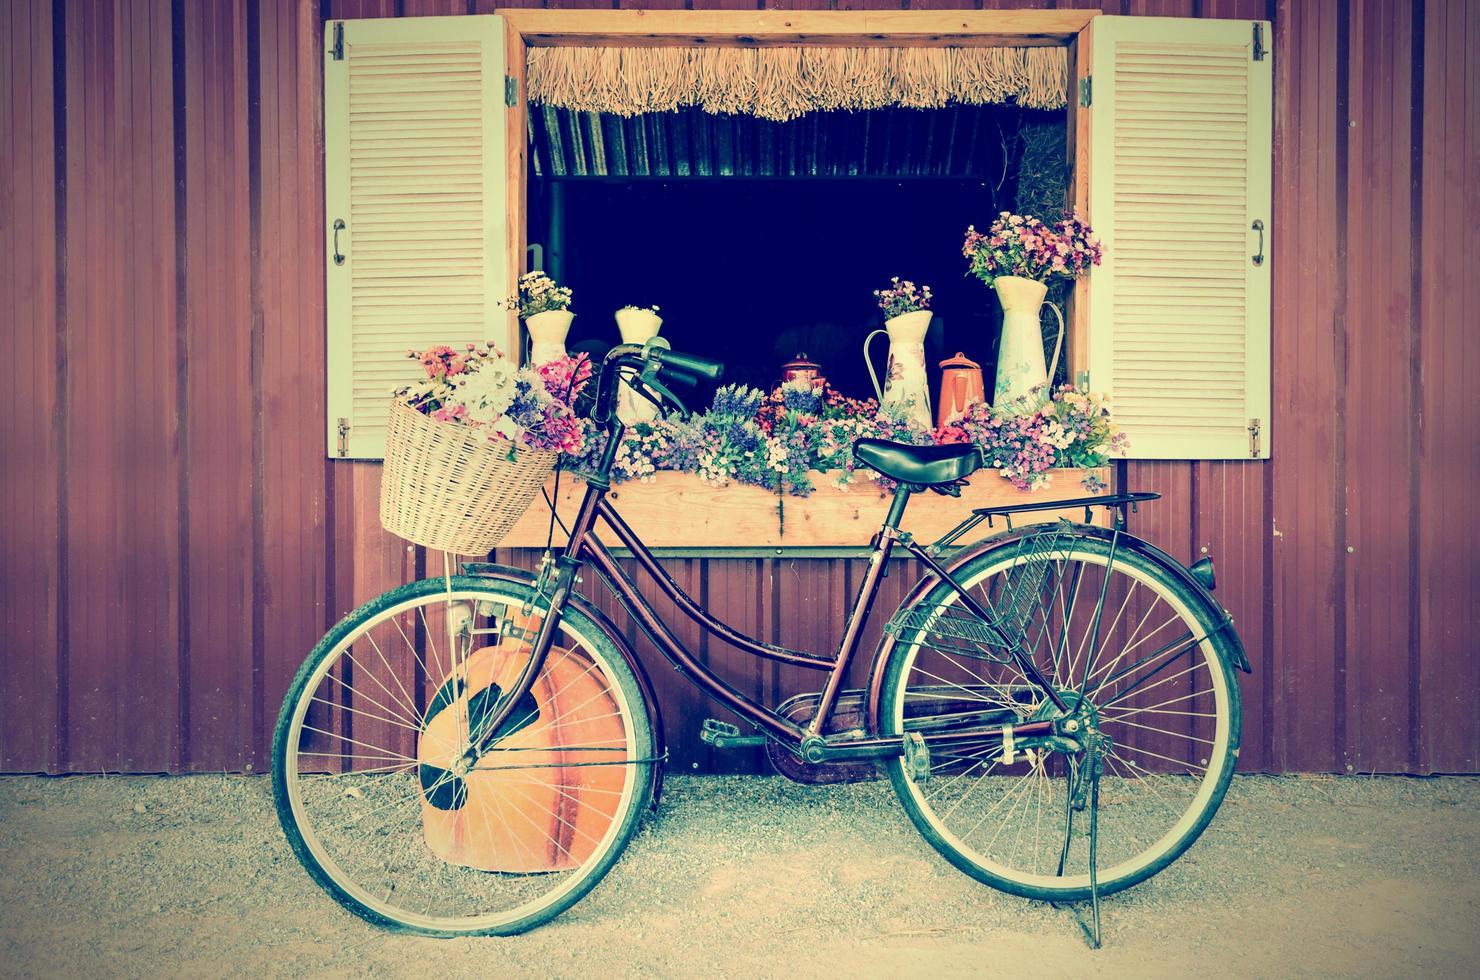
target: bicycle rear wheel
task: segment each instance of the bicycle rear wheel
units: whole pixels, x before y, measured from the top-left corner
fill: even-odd
[[[1111,739],[1099,782],[1098,892],[1106,894],[1132,886],[1164,869],[1194,842],[1218,810],[1233,772],[1240,738],[1239,695],[1226,647],[1230,628],[1185,582],[1142,552],[1122,547],[1113,554],[1103,537],[1069,530],[1054,539],[1026,537],[994,548],[952,571],[969,594],[992,610],[1018,606],[1025,648],[1064,701]],[[996,741],[960,742],[932,749],[930,775],[917,778],[899,758],[890,762],[890,775],[900,801],[921,834],[959,870],[1010,893],[1045,900],[1078,900],[1090,897],[1089,848],[1084,756],[1061,741],[1027,739],[1015,744],[1011,758]],[[992,730],[1061,714],[1002,649],[945,637],[961,599],[947,586],[939,586],[895,617],[897,621],[931,626],[902,634],[886,665],[880,728],[886,733]]]
[[[526,610],[535,590],[528,584],[481,578],[421,580],[387,593],[346,617],[310,653],[286,696],[273,740],[273,787],[279,818],[294,852],[317,882],[350,911],[379,924],[435,936],[518,933],[549,920],[583,896],[608,871],[628,842],[650,797],[654,739],[641,689],[620,651],[579,609],[567,606],[553,646],[533,687],[498,730],[489,730],[496,710],[527,661],[540,617]]]

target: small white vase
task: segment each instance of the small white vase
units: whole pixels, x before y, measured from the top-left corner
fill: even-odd
[[[567,356],[565,342],[574,314],[568,310],[548,310],[527,317],[524,322],[531,338],[530,365],[537,367]]]
[[[995,278],[993,285],[1004,312],[1002,332],[998,355],[993,401],[993,406],[1003,406],[1015,400],[1032,396],[1026,407],[1035,408],[1047,399],[1051,371],[1056,369],[1064,332],[1064,321],[1057,305],[1045,302],[1047,284],[1023,277],[1003,276]],[[1059,331],[1051,367],[1045,364],[1041,318],[1043,305],[1048,305],[1059,319]]]
[[[623,343],[644,344],[657,335],[663,320],[651,310],[629,308],[616,311],[615,317]],[[646,398],[638,394],[624,382],[618,395],[617,414],[620,420],[628,425],[655,419],[658,414],[658,407]]]
[[[864,356],[880,405],[899,410],[926,428],[931,427],[931,409],[923,342],[933,315],[927,309],[900,314],[885,321],[885,329],[872,331],[864,341]],[[880,333],[886,334],[889,342],[887,365],[884,380],[880,383],[869,355],[869,343]]]

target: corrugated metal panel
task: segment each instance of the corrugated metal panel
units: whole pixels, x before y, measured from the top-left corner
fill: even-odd
[[[995,106],[952,106],[931,110],[892,108],[853,112],[814,113],[783,124],[746,116],[713,116],[695,107],[628,118],[535,104],[530,114],[531,163],[534,175],[559,178],[707,177],[946,177],[996,179],[1003,175],[1003,147],[1015,140],[1021,126],[1052,125],[1062,114]]]
[[[262,769],[276,705],[299,660],[334,619],[376,593],[428,571],[426,556],[383,533],[375,516],[379,467],[323,459],[320,18],[491,11],[488,0],[265,3],[89,5],[26,0],[0,11],[8,71],[0,74],[7,165],[0,175],[3,298],[12,328],[0,470],[0,769],[53,771]],[[1480,659],[1473,656],[1480,580],[1480,522],[1473,509],[1480,410],[1468,393],[1480,369],[1477,227],[1452,217],[1480,211],[1480,6],[1448,0],[1413,7],[1229,0],[1084,3],[1111,13],[1272,18],[1276,25],[1275,455],[1271,463],[1127,463],[1125,480],[1168,496],[1139,515],[1135,528],[1186,560],[1209,548],[1257,673],[1244,681],[1246,769],[1473,771],[1480,769]],[[778,559],[668,560],[681,585],[761,637],[829,649],[861,572],[858,562]],[[753,768],[759,758],[714,753],[691,738],[711,708],[640,642],[662,699],[676,769]],[[772,699],[817,685],[812,673],[744,659],[683,626],[679,633],[745,689]],[[896,602],[909,576],[890,575],[880,607]],[[644,166],[664,156],[643,134]],[[693,7],[754,5],[694,0]]]
[[[0,8],[0,59],[9,69],[0,73],[0,121],[5,133],[5,164],[0,170],[0,314],[6,325],[8,369],[0,390],[0,770],[41,770],[55,767],[66,710],[57,693],[66,680],[65,635],[60,632],[57,597],[61,594],[64,529],[61,406],[66,393],[57,367],[67,314],[58,304],[57,274],[66,240],[58,231],[66,199],[58,194],[54,85],[54,23],[50,0],[25,0]]]
[[[1421,95],[1415,120],[1420,156],[1415,166],[1414,221],[1408,232],[1418,242],[1411,273],[1418,298],[1417,338],[1413,367],[1416,377],[1414,478],[1418,509],[1416,580],[1409,585],[1416,616],[1407,653],[1417,691],[1409,691],[1419,771],[1455,772],[1480,770],[1480,719],[1475,696],[1480,687],[1480,663],[1476,638],[1480,631],[1480,521],[1474,501],[1480,469],[1480,402],[1472,394],[1480,372],[1480,283],[1475,274],[1480,248],[1480,225],[1471,218],[1480,208],[1480,5],[1456,0],[1426,0],[1417,33],[1424,41],[1413,62],[1397,70],[1412,70]]]

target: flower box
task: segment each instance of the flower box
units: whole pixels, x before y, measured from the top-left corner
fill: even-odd
[[[816,490],[808,497],[782,496],[752,485],[732,484],[720,487],[708,485],[694,474],[659,471],[648,481],[630,481],[613,487],[609,497],[624,518],[650,548],[711,548],[865,547],[885,516],[889,500],[869,482],[859,482],[844,491],[831,485],[827,474],[815,474]],[[1049,486],[1036,491],[1021,491],[993,472],[975,473],[959,499],[927,492],[913,497],[902,526],[924,542],[948,532],[974,508],[1085,496],[1081,481],[1093,472],[1107,485],[1110,480],[1109,468],[1092,469],[1054,469]],[[550,509],[538,498],[502,542],[503,547],[545,547]],[[557,511],[568,526],[574,518],[585,486],[567,474],[561,480]],[[1014,524],[1055,520],[1061,517],[1083,522],[1085,510],[1077,507],[1062,511],[1035,512],[1014,516]],[[1103,507],[1092,512],[1096,524],[1107,520]],[[608,530],[601,537],[610,547],[618,544]],[[557,524],[554,541],[560,545],[566,539]]]

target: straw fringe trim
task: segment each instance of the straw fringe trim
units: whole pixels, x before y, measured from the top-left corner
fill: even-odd
[[[745,114],[784,122],[811,111],[871,109],[894,105],[932,109],[953,102],[964,104],[1014,103],[1028,108],[1053,109],[1066,105],[1068,55],[1063,47],[869,48],[823,47],[702,48],[686,47],[548,47],[529,50],[528,85],[530,101],[586,112],[604,112],[627,116],[697,105],[714,114]]]

